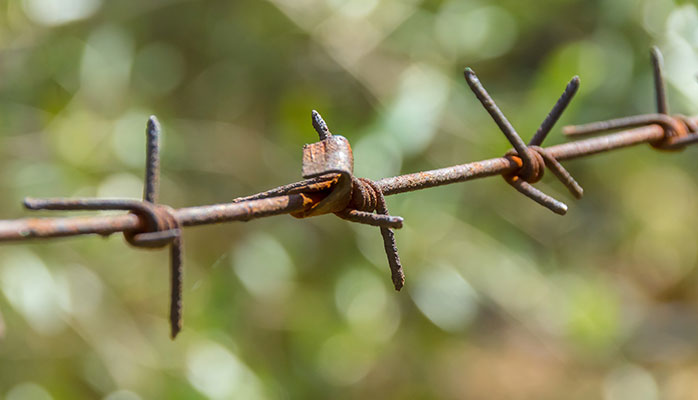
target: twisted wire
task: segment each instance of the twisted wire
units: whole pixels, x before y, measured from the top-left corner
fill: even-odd
[[[181,233],[183,227],[254,219],[284,214],[302,218],[332,213],[347,221],[379,227],[391,273],[391,279],[396,290],[403,288],[405,278],[393,230],[403,227],[403,218],[389,214],[385,197],[391,195],[498,175],[518,191],[557,214],[566,214],[568,206],[540,191],[533,185],[544,177],[545,169],[549,169],[575,198],[582,198],[583,189],[560,162],[645,143],[659,150],[680,150],[698,141],[698,118],[669,114],[661,68],[661,53],[654,47],[651,52],[657,112],[563,128],[565,135],[572,136],[621,130],[610,134],[547,147],[541,145],[578,90],[580,79],[574,76],[527,145],[487,92],[473,70],[466,68],[464,75],[468,85],[513,147],[502,157],[398,176],[373,180],[354,176],[351,148],[345,138],[331,133],[326,123],[317,111],[312,111],[312,124],[321,141],[308,146],[303,160],[304,180],[245,197],[240,197],[226,203],[175,209],[158,203],[159,173],[159,138],[161,129],[156,117],[149,118],[146,129],[146,147],[147,151],[143,199],[71,199],[57,198],[41,199],[25,198],[24,205],[31,210],[127,210],[123,215],[62,218],[29,218],[14,220],[0,220],[0,241],[22,240],[93,234],[107,235],[121,231],[129,244],[139,248],[170,248],[170,322],[172,339],[182,330],[183,247]]]

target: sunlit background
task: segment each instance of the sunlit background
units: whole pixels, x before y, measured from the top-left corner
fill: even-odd
[[[378,229],[349,223],[330,215],[301,221],[288,216],[185,230],[185,328],[175,342],[168,340],[168,252],[129,248],[119,235],[7,244],[0,247],[0,398],[8,400],[91,399],[596,399],[695,399],[698,394],[698,192],[696,147],[677,154],[640,147],[564,163],[586,190],[584,199],[576,201],[549,175],[538,186],[571,206],[563,218],[530,201],[496,178],[388,197],[390,211],[405,218],[405,228],[395,233],[408,280],[402,292],[393,291]],[[334,133],[345,135],[353,145],[356,175],[372,179],[499,156],[510,147],[463,81],[462,68],[471,66],[525,139],[530,137],[573,75],[581,76],[581,90],[547,143],[562,143],[561,125],[652,111],[653,99],[648,50],[655,43],[664,52],[670,104],[674,112],[698,114],[698,11],[691,1],[651,0],[446,1],[442,0],[279,0],[205,1],[7,0],[0,3],[0,219],[32,216],[20,206],[23,196],[141,196],[147,116],[157,114],[164,128],[161,201],[174,207],[222,202],[300,179],[301,145],[318,140],[310,124],[310,109],[320,110]]]

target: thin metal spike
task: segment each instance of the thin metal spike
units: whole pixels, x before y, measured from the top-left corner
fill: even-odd
[[[652,46],[650,53],[653,72],[656,100],[657,112],[661,114],[668,114],[669,112],[666,97],[666,91],[664,81],[662,74],[663,62],[663,57],[661,52],[657,46]]]
[[[394,288],[399,292],[404,285],[405,279],[404,272],[400,261],[395,238],[394,233],[391,228],[380,227],[381,234],[384,243],[384,247],[388,260],[391,273],[391,279],[394,285]],[[367,179],[362,180],[372,187],[375,192],[377,197],[376,206],[376,211],[378,214],[389,215],[385,198],[379,186],[374,182]]]
[[[374,226],[398,229],[403,228],[403,218],[398,216],[393,216],[373,213],[356,210],[344,210],[335,214],[339,216],[339,217],[349,221]]]
[[[155,116],[151,116],[147,122],[146,135],[146,157],[145,180],[143,200],[154,204],[158,202],[159,187],[159,170],[160,158],[159,156],[160,150],[159,146],[161,129],[159,122]]]
[[[567,205],[547,195],[539,190],[529,183],[516,176],[512,176],[508,177],[505,177],[505,180],[518,191],[543,206],[557,214],[561,215],[565,215],[568,209]]]
[[[583,189],[565,168],[558,161],[542,148],[537,148],[538,153],[544,158],[546,165],[567,188],[575,198],[579,199],[583,197]]]
[[[316,110],[312,110],[312,124],[319,136],[320,140],[324,140],[333,135],[330,132],[326,123],[321,116]]]
[[[568,136],[578,136],[598,133],[615,130],[628,128],[645,126],[651,124],[659,124],[665,126],[671,126],[673,122],[672,118],[664,114],[643,114],[633,116],[625,117],[603,121],[599,121],[586,124],[565,126],[563,129],[563,133]]]
[[[23,202],[25,208],[32,210],[60,210],[69,211],[92,210],[132,210],[135,208],[145,208],[140,200],[123,199],[79,198],[36,198],[26,197]]]
[[[391,228],[380,227],[381,235],[384,242],[384,247],[388,260],[391,273],[391,279],[394,285],[395,291],[400,291],[404,285],[405,277],[397,249],[394,233]]]
[[[183,323],[183,302],[182,298],[183,276],[183,246],[181,237],[177,236],[172,242],[170,249],[170,281],[171,285],[170,302],[170,320],[171,338],[174,340],[178,333],[181,331]]]
[[[328,189],[333,181],[337,178],[338,174],[332,174],[308,179],[290,184],[281,186],[267,191],[244,197],[239,197],[232,200],[233,203],[237,203],[246,201],[262,199],[290,194],[299,193],[316,192]]]
[[[550,112],[546,117],[533,137],[529,142],[529,146],[538,146],[542,144],[547,135],[558,120],[577,92],[580,84],[580,80],[578,76],[574,76],[568,84],[560,97]]]
[[[134,240],[138,242],[139,246],[146,247],[152,247],[154,248],[161,247],[172,242],[173,240],[181,235],[181,229],[169,229],[169,230],[149,232],[142,233],[134,235]]]
[[[474,71],[470,68],[465,68],[464,73],[465,78],[469,86],[483,106],[487,111],[515,149],[523,161],[524,166],[531,166],[533,161],[528,153],[526,145],[514,128],[501,111],[486,90],[477,77]]]

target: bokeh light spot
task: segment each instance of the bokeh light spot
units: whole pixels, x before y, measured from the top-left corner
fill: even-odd
[[[412,286],[409,292],[420,311],[431,321],[440,328],[446,331],[455,332],[463,330],[474,317],[477,310],[477,295],[465,279],[454,269],[443,265],[425,270],[412,280]]]
[[[90,17],[101,7],[101,0],[23,0],[22,3],[23,8],[29,18],[33,21],[42,25],[53,26],[60,25]]]
[[[32,382],[23,382],[11,388],[7,393],[5,399],[8,400],[51,400],[54,398],[41,386]]]
[[[263,233],[258,233],[246,238],[235,246],[231,259],[233,269],[247,289],[256,296],[264,298],[282,298],[289,294],[294,286],[295,269],[291,259],[285,249],[273,236]]]
[[[639,400],[654,400],[658,399],[658,390],[656,382],[652,375],[645,370],[635,365],[627,364],[612,370],[606,377],[604,384],[604,400],[624,400],[628,399]]]
[[[190,383],[200,392],[212,399],[229,399],[233,398],[248,399],[261,399],[262,395],[258,379],[236,356],[223,346],[212,342],[201,342],[190,348],[187,354],[187,376]]]
[[[42,260],[29,251],[19,249],[10,251],[5,250],[0,261],[0,286],[6,297],[12,305],[27,321],[32,328],[39,333],[47,335],[52,335],[60,332],[65,326],[62,319],[58,300],[59,296],[57,286],[50,272]]]
[[[400,320],[400,312],[392,297],[387,294],[385,285],[375,272],[357,267],[349,270],[340,277],[335,292],[335,299],[337,307],[355,331],[367,340],[385,341],[391,337],[397,330]]]

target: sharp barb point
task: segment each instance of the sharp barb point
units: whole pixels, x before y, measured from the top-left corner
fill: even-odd
[[[651,46],[650,55],[653,73],[657,112],[661,114],[669,114],[667,99],[666,101],[666,91],[664,81],[662,74],[663,64],[663,57],[661,52],[657,46]]]
[[[332,136],[326,123],[320,114],[316,110],[312,110],[312,124],[319,136],[320,140],[324,140],[331,136]]]
[[[506,182],[513,186],[518,191],[533,200],[537,203],[547,208],[553,212],[560,215],[565,215],[568,209],[567,205],[555,199],[539,190],[529,183],[516,176],[511,177],[505,177]]]
[[[151,116],[148,120],[146,130],[146,154],[145,177],[145,182],[143,192],[143,200],[152,203],[157,203],[159,192],[159,179],[160,157],[160,140],[161,128],[159,122],[155,116]]]
[[[159,121],[155,115],[151,115],[148,120],[148,131],[156,131],[160,132],[161,128]]]
[[[578,76],[574,76],[567,85],[561,96],[541,124],[539,128],[529,143],[530,146],[540,146],[552,128],[557,122],[577,92],[580,85],[580,80]]]
[[[171,282],[170,313],[170,318],[171,338],[174,340],[178,333],[181,331],[183,322],[183,304],[182,297],[183,275],[183,257],[182,259],[183,248],[181,238],[177,237],[172,243],[170,247],[171,266],[170,277]]]
[[[526,145],[508,120],[499,108],[481,83],[472,69],[466,68],[463,72],[468,85],[486,110],[515,149],[523,161],[525,168],[530,168],[533,162],[528,153]]]
[[[23,204],[26,209],[32,210],[36,210],[40,209],[39,203],[40,205],[40,203],[39,199],[37,199],[30,197],[25,197],[23,200]]]

